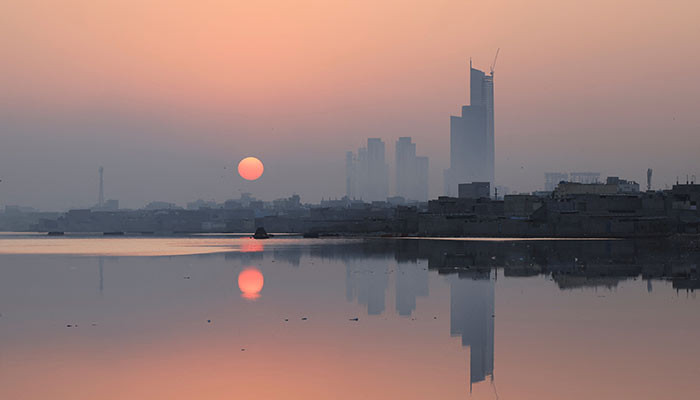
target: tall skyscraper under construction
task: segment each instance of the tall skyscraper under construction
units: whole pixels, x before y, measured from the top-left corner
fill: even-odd
[[[470,105],[462,107],[462,116],[450,116],[450,168],[445,171],[445,194],[449,196],[457,196],[458,184],[474,182],[490,182],[494,188],[495,163],[494,126],[494,101],[493,68],[490,75],[472,67],[470,60]]]

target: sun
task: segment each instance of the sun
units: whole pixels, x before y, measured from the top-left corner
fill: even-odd
[[[264,276],[256,267],[248,267],[239,273],[238,278],[238,286],[242,293],[241,296],[246,299],[253,300],[260,297],[260,291],[262,290],[264,283]]]
[[[252,181],[256,180],[262,176],[264,169],[263,163],[259,159],[255,157],[246,157],[239,162],[238,167],[238,171],[241,177],[247,180]]]

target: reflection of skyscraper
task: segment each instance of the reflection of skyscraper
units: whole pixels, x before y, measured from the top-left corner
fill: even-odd
[[[462,116],[451,116],[450,125],[450,168],[445,171],[445,194],[449,196],[456,196],[458,183],[483,182],[489,182],[494,187],[495,166],[494,125],[494,97],[493,74],[487,75],[482,71],[472,68],[470,61],[470,105],[462,107]]]
[[[291,247],[283,247],[274,249],[273,253],[275,260],[281,260],[286,262],[295,267],[299,267],[302,254],[302,248],[297,246]]]
[[[489,376],[493,379],[494,361],[494,326],[495,292],[494,282],[490,279],[479,279],[461,278],[454,275],[449,277],[451,286],[451,335],[462,337],[462,346],[470,346],[470,384],[483,381]]]
[[[423,268],[421,264],[405,263],[398,263],[396,271],[396,309],[400,316],[410,316],[412,312],[416,309],[416,298],[419,296],[428,296],[428,272],[427,268]]]
[[[367,265],[373,261],[377,263],[377,260],[366,260],[360,264],[355,264],[351,262],[346,262],[346,299],[350,302],[357,300],[358,304],[367,305],[367,311],[369,315],[378,315],[385,311],[385,296],[388,285],[387,260],[378,260],[379,264]]]

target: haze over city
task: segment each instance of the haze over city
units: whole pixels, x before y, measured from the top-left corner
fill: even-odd
[[[193,399],[614,400],[699,399],[700,273],[700,0],[297,0],[13,0],[0,2],[0,399],[53,400]]]
[[[222,201],[246,191],[267,200],[299,193],[306,202],[345,195],[345,152],[362,146],[368,137],[381,137],[387,145],[387,164],[393,169],[393,146],[398,137],[411,136],[420,154],[430,157],[430,198],[443,194],[443,172],[449,165],[450,118],[468,103],[468,64],[471,56],[475,67],[488,72],[497,48],[501,48],[495,76],[495,183],[524,193],[542,188],[544,172],[593,170],[644,182],[647,168],[653,168],[655,187],[661,188],[698,171],[700,116],[697,112],[700,95],[700,29],[695,20],[700,8],[695,1],[535,2],[393,2],[266,1],[250,3],[163,1],[50,2],[26,1],[0,4],[0,177],[0,206],[15,204],[53,210],[93,206],[97,202],[97,167],[105,166],[105,196],[119,199],[122,207],[139,207],[154,199],[183,203],[200,198]],[[235,173],[237,161],[252,154],[265,162],[265,174],[256,182],[246,182]]]

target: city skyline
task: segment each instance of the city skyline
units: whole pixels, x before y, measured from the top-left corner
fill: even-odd
[[[0,399],[179,399],[204,398],[301,399],[471,399],[578,400],[698,398],[700,255],[700,34],[699,0],[472,1],[458,0],[98,0],[20,0],[0,3]]]
[[[401,137],[395,142],[394,155],[395,162],[393,172],[386,162],[386,146],[381,138],[367,138],[367,146],[359,148],[357,152],[347,151],[345,157],[345,178],[346,186],[345,195],[348,199],[369,201],[385,201],[394,196],[400,197],[409,202],[428,202],[428,190],[429,178],[428,171],[429,159],[425,157],[416,155],[416,146],[411,137]],[[390,186],[392,174],[394,185]]]
[[[699,28],[693,19],[700,7],[696,2],[608,2],[565,3],[544,0],[523,4],[476,5],[459,2],[403,5],[397,2],[307,2],[298,8],[274,1],[251,5],[234,4],[205,8],[181,1],[168,2],[168,13],[160,13],[160,2],[114,7],[100,3],[32,7],[31,2],[11,2],[0,5],[1,31],[8,40],[0,42],[4,57],[0,82],[0,206],[16,204],[56,210],[91,206],[94,202],[95,170],[102,165],[109,171],[109,193],[125,207],[137,207],[160,198],[182,204],[200,197],[222,200],[249,191],[264,199],[282,198],[296,192],[313,202],[344,193],[342,154],[366,137],[381,137],[387,144],[407,135],[422,147],[421,154],[430,158],[430,198],[443,194],[443,171],[449,167],[449,115],[458,115],[467,87],[464,77],[470,56],[476,69],[487,71],[499,47],[496,183],[519,193],[541,187],[545,171],[594,171],[643,182],[647,168],[654,169],[654,188],[663,188],[688,175],[699,175],[695,152],[700,145],[700,117],[696,112],[700,83]],[[258,156],[267,165],[265,177],[251,185],[234,176],[235,162],[248,155]],[[395,165],[391,152],[386,164]]]

